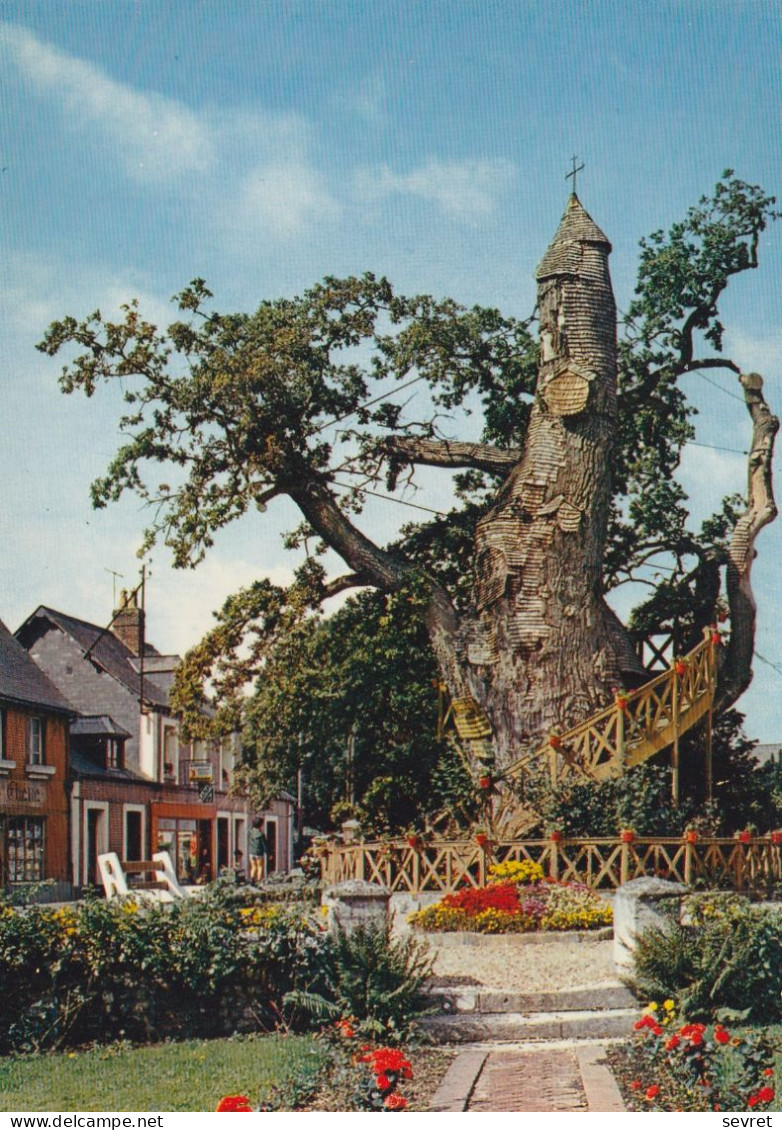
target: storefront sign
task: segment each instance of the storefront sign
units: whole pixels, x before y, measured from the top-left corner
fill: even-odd
[[[213,782],[214,778],[214,774],[213,765],[207,761],[192,761],[189,765],[188,779],[192,783],[200,783]]]
[[[10,780],[0,780],[0,806],[14,807],[20,809],[36,810],[43,808],[46,804],[47,793],[46,784],[28,781]]]
[[[214,801],[215,792],[214,785],[207,784],[201,786],[199,789],[199,797],[202,803],[207,804],[212,804]]]

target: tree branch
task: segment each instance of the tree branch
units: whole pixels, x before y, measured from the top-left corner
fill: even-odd
[[[328,582],[323,585],[323,599],[327,599],[345,591],[365,585],[365,583],[357,573],[352,572],[343,575]]]
[[[717,712],[722,712],[736,701],[751,682],[756,620],[756,607],[751,584],[751,568],[755,553],[755,541],[761,530],[777,517],[777,508],[774,500],[772,464],[775,437],[779,427],[779,419],[771,413],[762,393],[763,380],[758,374],[753,373],[740,376],[746,404],[754,427],[748,463],[748,507],[736,523],[728,550],[727,587],[731,632],[730,641],[721,659],[718,677]]]
[[[492,473],[509,473],[523,457],[523,450],[515,448],[503,449],[492,445],[460,441],[436,440],[407,436],[390,436],[384,442],[384,449],[392,463],[401,464],[408,463],[442,467],[459,468],[467,467]]]
[[[372,542],[354,526],[342,511],[325,483],[303,467],[299,472],[280,485],[297,505],[310,525],[327,544],[338,553],[353,571],[357,581],[388,592],[397,591],[420,575],[418,571]],[[477,676],[473,674],[457,647],[458,619],[455,607],[444,588],[431,578],[427,576],[428,603],[423,616],[435,655],[450,693],[454,698],[473,697],[480,701],[486,693]]]

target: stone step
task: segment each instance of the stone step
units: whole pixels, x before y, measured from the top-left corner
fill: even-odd
[[[433,1015],[422,1019],[421,1025],[435,1043],[456,1044],[491,1042],[501,1043],[546,1040],[589,1040],[622,1037],[631,1033],[638,1014],[637,1008],[616,1009],[526,1013],[513,1012],[487,1013],[459,1013],[451,1015]]]
[[[487,987],[483,985],[431,986],[428,991],[433,1003],[444,1013],[455,1014],[539,1013],[544,1012],[597,1011],[637,1007],[637,1003],[631,992],[617,981],[597,985],[547,992],[525,993]]]

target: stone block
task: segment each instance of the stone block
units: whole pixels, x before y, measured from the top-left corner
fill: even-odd
[[[390,892],[387,888],[361,880],[348,880],[324,890],[322,898],[322,905],[327,908],[327,922],[330,932],[335,933],[340,930],[350,934],[357,926],[385,926],[388,922]]]
[[[624,975],[632,974],[636,938],[647,929],[664,927],[668,922],[680,920],[682,898],[689,893],[689,888],[683,885],[654,877],[642,877],[621,885],[617,890],[614,902],[614,934],[613,957],[617,972]]]

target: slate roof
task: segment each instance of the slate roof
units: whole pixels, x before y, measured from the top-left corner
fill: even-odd
[[[76,777],[89,777],[107,780],[130,782],[137,784],[146,784],[155,788],[159,787],[158,783],[142,776],[128,769],[120,769],[116,768],[108,769],[97,764],[80,752],[71,748],[69,752],[69,769]]]
[[[0,620],[0,699],[10,703],[17,703],[21,705],[43,707],[54,712],[70,714],[75,713],[66,700],[56,687],[35,663],[27,651],[14,637],[5,625]]]
[[[609,254],[611,250],[610,241],[585,210],[575,194],[571,194],[568,204],[557,231],[536,272],[536,279],[540,280],[555,274],[574,274],[578,272],[581,257],[580,245],[586,243],[602,245]]]
[[[90,649],[90,659],[124,685],[137,697],[141,697],[142,690],[140,673],[135,669],[138,659],[131,650],[115,635],[101,626],[89,623],[41,604],[17,631],[17,637],[25,641],[30,640],[37,622],[48,620],[73,639],[85,653]],[[167,693],[144,674],[143,698],[152,705],[164,707],[168,705]],[[145,655],[158,656],[157,650],[146,644]]]
[[[81,715],[70,727],[71,737],[92,736],[130,738],[131,734],[119,725],[108,715]]]

